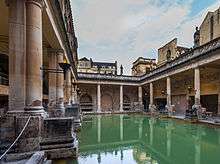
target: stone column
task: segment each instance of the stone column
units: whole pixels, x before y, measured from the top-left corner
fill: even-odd
[[[156,108],[154,104],[154,100],[153,89],[153,83],[150,83],[150,100],[149,109],[151,113],[155,112]]]
[[[101,88],[99,83],[97,86],[97,112],[101,112]]]
[[[124,137],[123,132],[123,115],[120,115],[120,141],[123,141],[123,135]]]
[[[138,88],[138,100],[141,105],[144,103],[141,101],[143,101],[142,94],[142,87],[140,85]]]
[[[55,107],[56,103],[56,96],[57,98],[56,92],[57,94],[56,87],[56,83],[57,73],[49,72],[49,80],[48,78],[49,84],[49,107],[53,107],[51,108]],[[56,69],[57,67],[57,56],[55,51],[51,50],[49,50],[49,69]]]
[[[69,68],[66,72],[66,83],[65,87],[66,97],[65,103],[68,105],[71,105],[71,71]]]
[[[167,102],[166,107],[168,111],[169,115],[172,115],[172,107],[171,104],[172,106],[171,99],[171,81],[170,77],[167,77]]]
[[[9,7],[9,60],[9,110],[12,111],[23,111],[25,107],[26,89],[26,73],[25,75],[26,67],[26,35],[25,31],[26,29],[25,20],[26,16],[25,9],[25,0],[19,0],[21,1],[13,0],[12,0],[8,3]]]
[[[55,111],[54,116],[57,117],[63,116],[65,111],[64,110],[64,74],[62,73],[58,73],[56,77],[57,77],[56,80],[56,107]],[[60,50],[58,51],[57,52],[57,70],[62,70],[59,65],[59,63],[63,63],[63,52],[64,51]]]
[[[29,111],[37,110],[41,110],[43,109],[42,102],[43,94],[42,77],[42,73],[40,69],[41,68],[43,63],[42,62],[42,8],[43,2],[40,0],[26,0],[26,55],[27,53],[26,60],[26,110],[31,110]]]
[[[123,112],[123,85],[120,85],[120,106],[119,111],[122,112]]]
[[[200,96],[200,70],[197,66],[197,68],[195,68],[194,73],[194,82],[195,96],[195,105],[194,103],[193,108],[197,108],[195,109],[199,110],[201,109]]]
[[[76,91],[77,87],[78,86],[72,86],[72,97],[71,95],[72,99],[71,97],[72,104],[77,104],[78,102],[77,93],[77,89]]]

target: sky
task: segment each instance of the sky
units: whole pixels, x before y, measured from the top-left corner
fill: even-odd
[[[121,64],[123,65],[125,74],[131,75],[132,63],[140,56],[148,58],[157,58],[157,49],[169,42],[174,38],[178,38],[178,44],[182,46],[191,47],[193,46],[193,34],[195,31],[195,27],[201,24],[208,11],[213,11],[220,6],[220,0],[71,0],[72,10],[73,13],[75,30],[79,46],[78,52],[79,58],[85,57],[94,59],[92,61],[113,62],[118,61],[118,68]]]

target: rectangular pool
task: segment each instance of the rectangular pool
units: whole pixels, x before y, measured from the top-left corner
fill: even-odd
[[[82,129],[79,135],[79,147],[80,154],[77,160],[68,159],[56,161],[55,163],[67,163],[90,164],[99,164],[97,163],[106,164],[220,164],[220,128],[216,128],[204,125],[192,124],[181,121],[168,119],[152,118],[141,115],[116,115],[102,116],[98,115],[96,116],[87,116],[83,118]]]

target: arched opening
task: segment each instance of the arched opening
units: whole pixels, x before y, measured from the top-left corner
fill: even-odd
[[[80,99],[80,107],[82,111],[92,111],[93,109],[92,97],[89,95],[87,94],[85,94],[81,96]]]
[[[168,50],[166,55],[167,61],[170,61],[171,59],[171,52],[172,51]]]
[[[123,98],[123,110],[126,110],[124,111],[129,110],[131,109],[131,103],[130,98],[126,95],[124,95]]]
[[[101,107],[102,111],[112,111],[113,109],[113,101],[112,96],[108,94],[104,94],[101,99]]]

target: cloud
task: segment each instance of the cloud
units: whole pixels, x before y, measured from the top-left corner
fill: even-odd
[[[114,62],[116,60],[125,67],[125,73],[130,74],[131,64],[139,56],[150,57],[157,58],[157,49],[161,46],[175,37],[177,37],[180,44],[188,46],[192,46],[192,37],[195,26],[200,24],[207,10],[214,10],[219,3],[217,2],[211,6],[194,16],[190,16],[190,12],[192,9],[193,0],[72,0],[73,13],[76,30],[79,42],[79,55],[80,57],[84,56],[91,57],[95,60],[102,61],[110,61]]]

